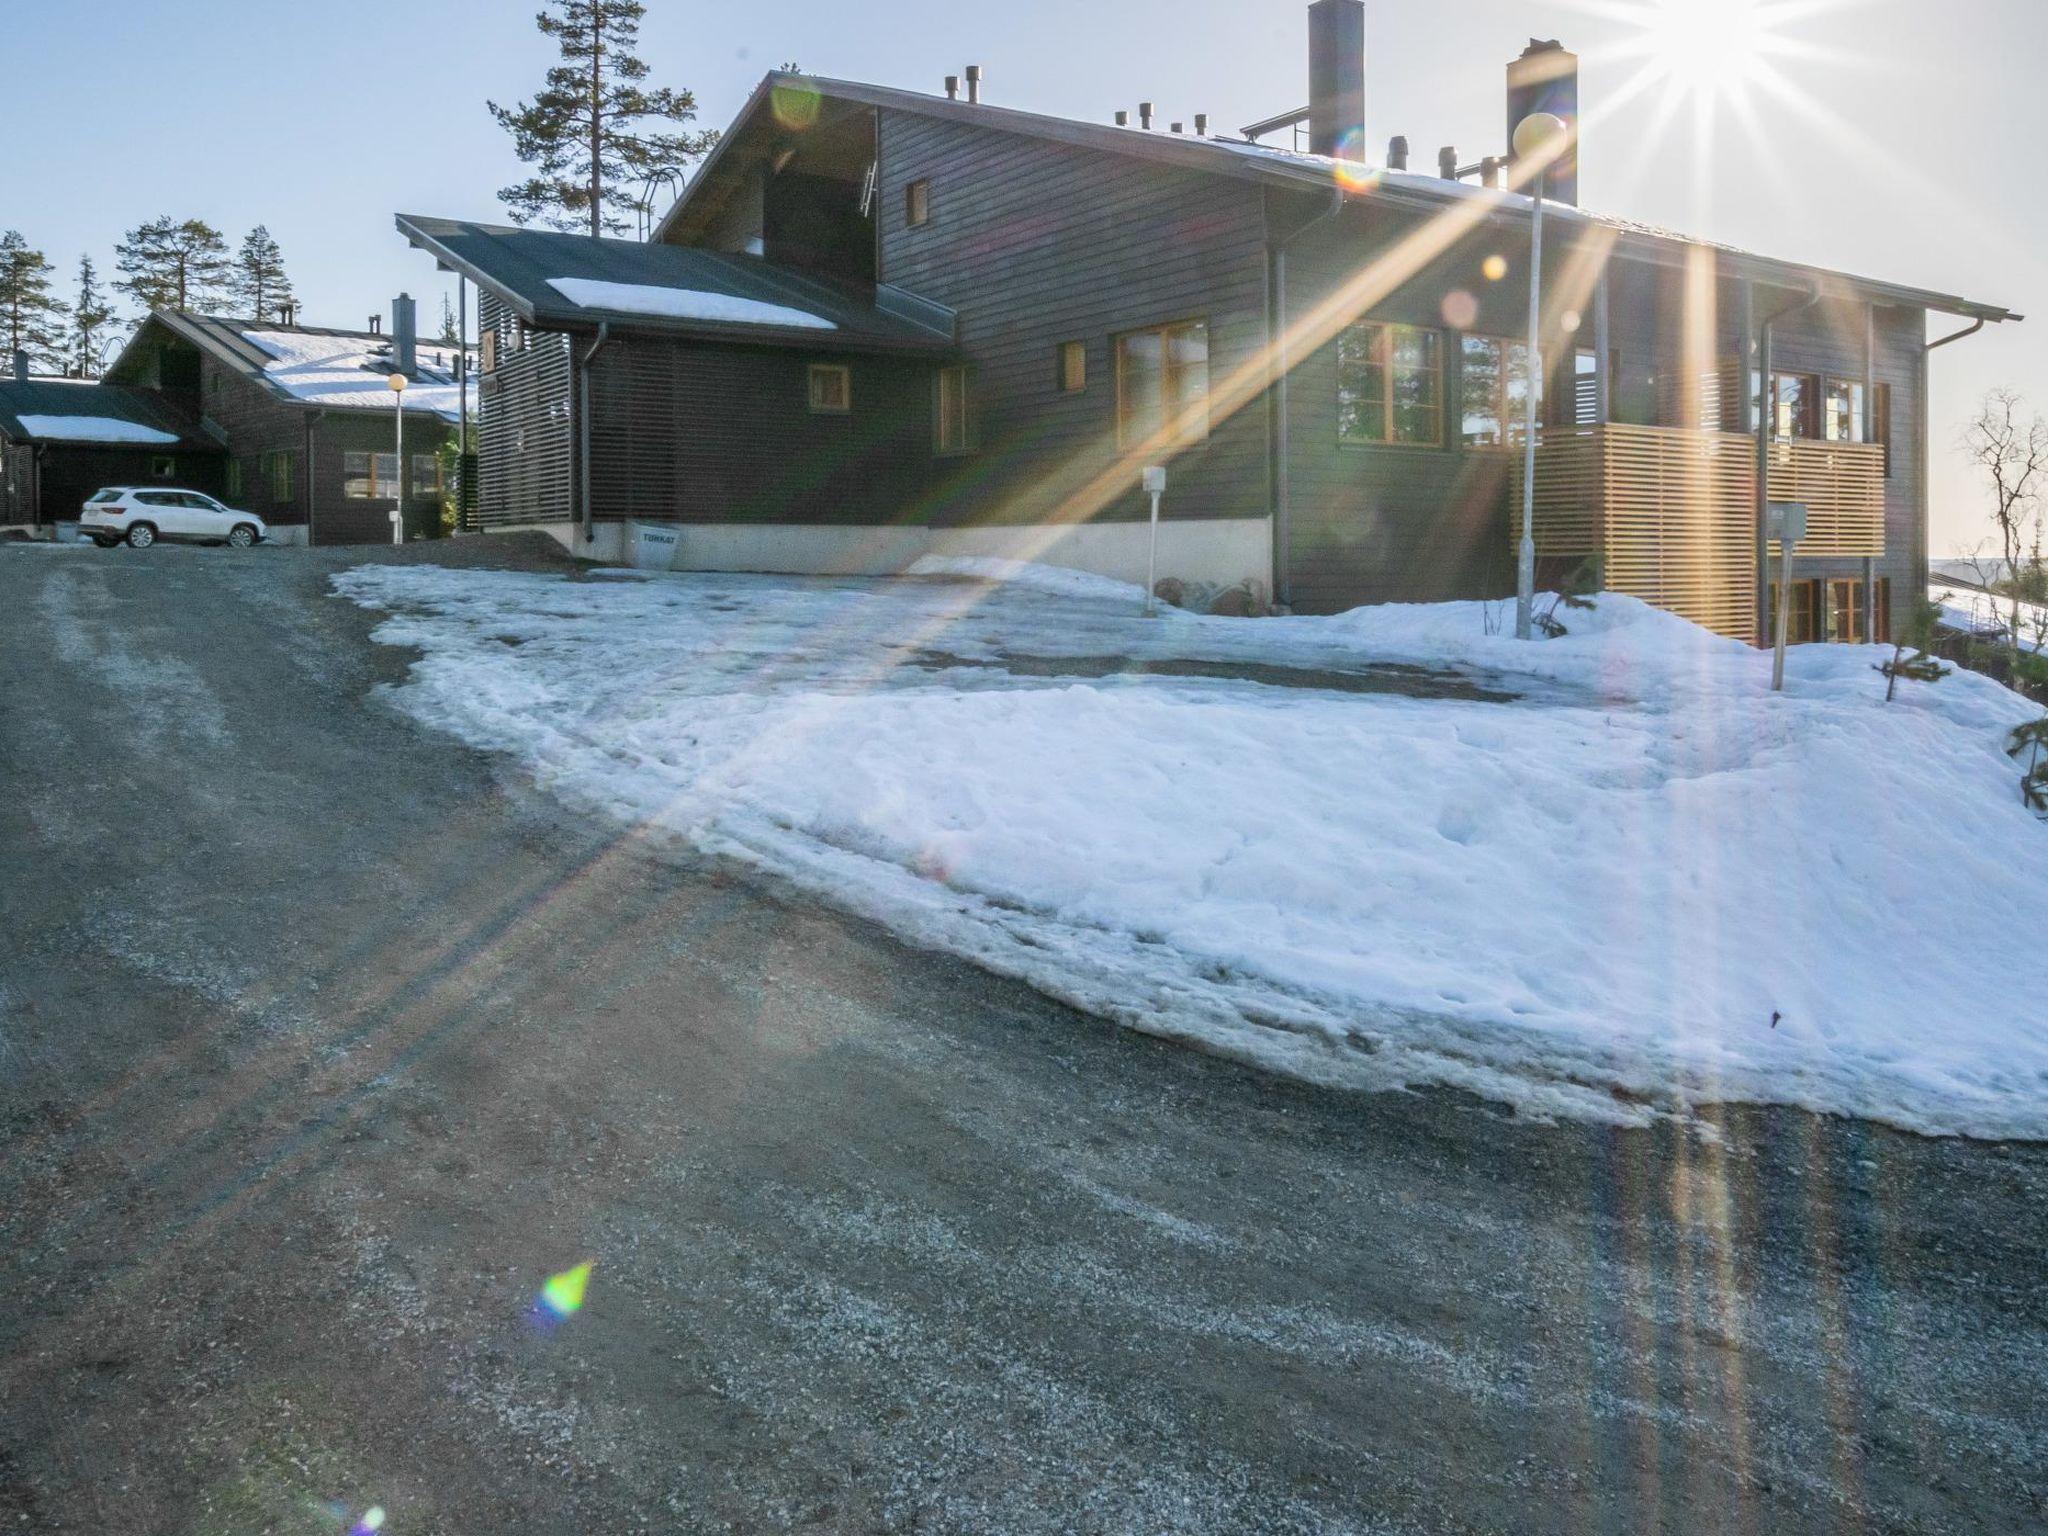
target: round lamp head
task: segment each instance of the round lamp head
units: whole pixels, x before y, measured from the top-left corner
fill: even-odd
[[[1517,126],[1513,134],[1512,147],[1517,158],[1546,162],[1555,158],[1566,146],[1571,131],[1568,124],[1556,114],[1537,112],[1525,117]]]
[[[402,373],[394,372],[387,377],[387,384],[390,389],[396,392],[401,392],[408,387],[408,378]]]

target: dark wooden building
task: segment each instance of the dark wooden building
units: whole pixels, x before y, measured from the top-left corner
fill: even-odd
[[[159,310],[144,321],[107,373],[108,385],[151,394],[197,420],[222,449],[218,494],[265,519],[277,541],[328,545],[389,542],[390,512],[403,491],[408,539],[442,532],[444,446],[455,434],[460,409],[454,349],[417,341],[409,370],[399,363],[398,338],[380,331],[342,330]],[[398,461],[394,395],[387,382],[394,371],[407,371],[403,466]]]
[[[1252,579],[1300,611],[1510,592],[1526,398],[1540,398],[1535,502],[1545,576],[1599,554],[1610,583],[1731,634],[1755,636],[1774,602],[1759,519],[1764,499],[1807,501],[1813,519],[1791,608],[1813,639],[1881,633],[1926,569],[1928,315],[1950,313],[1975,324],[2017,318],[1998,306],[1739,251],[1572,207],[1577,153],[1551,190],[1540,370],[1525,343],[1533,200],[1511,188],[1530,173],[1492,155],[1418,175],[1397,140],[1383,169],[1363,164],[1363,14],[1357,0],[1312,5],[1311,107],[1262,126],[1307,128],[1305,150],[1160,126],[1077,122],[966,100],[789,73],[766,78],[648,245],[553,237],[405,216],[400,231],[483,291],[485,507],[492,523],[553,527],[585,554],[620,556],[629,519],[683,524],[680,563],[698,567],[885,571],[928,552],[1014,555],[1137,577],[1144,571],[1142,466],[1169,465],[1161,571],[1204,580]],[[1506,115],[1541,104],[1576,118],[1576,61],[1552,44],[1511,63]],[[800,311],[797,322],[723,297]]]
[[[222,488],[226,456],[223,444],[204,430],[198,418],[153,391],[107,387],[84,380],[17,377],[0,382],[0,525],[42,534],[79,518],[84,501],[106,486],[165,484],[218,493]]]

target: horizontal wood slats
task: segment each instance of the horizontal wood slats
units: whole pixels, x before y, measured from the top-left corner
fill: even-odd
[[[1756,468],[1754,440],[1743,435],[1608,423],[1607,426],[1545,429],[1536,454],[1535,533],[1539,556],[1602,556],[1608,589],[1642,598],[1725,635],[1751,639],[1756,625],[1754,497]],[[1788,441],[1772,444],[1770,487],[1773,499],[1805,501],[1809,509],[1809,537],[1798,546],[1800,556],[1881,556],[1884,551],[1883,458],[1877,446]],[[1518,539],[1523,467],[1517,455],[1512,474],[1510,538]]]

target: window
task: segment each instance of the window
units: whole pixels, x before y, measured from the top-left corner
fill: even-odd
[[[1879,381],[1875,386],[1872,398],[1872,416],[1873,440],[1883,448],[1885,477],[1891,479],[1893,467],[1891,411],[1892,407],[1891,384]]]
[[[226,495],[231,498],[240,498],[244,492],[242,460],[231,458],[227,463],[225,471],[224,490]]]
[[[1816,625],[1819,583],[1809,580],[1793,582],[1791,605],[1788,617],[1788,644],[1806,644],[1815,642],[1819,638]],[[1775,641],[1780,589],[1780,583],[1774,580],[1770,586],[1767,634]]]
[[[1338,421],[1340,441],[1354,443],[1388,443],[1436,447],[1442,444],[1440,335],[1433,329],[1358,321],[1340,333],[1338,344]]]
[[[1822,409],[1822,437],[1829,442],[1858,443],[1864,441],[1863,421],[1865,397],[1864,385],[1859,381],[1831,378],[1825,384]]]
[[[399,462],[396,453],[372,453],[364,451],[350,451],[343,454],[344,482],[343,496],[350,499],[396,499]]]
[[[1826,639],[1842,643],[1860,644],[1866,641],[1863,622],[1864,584],[1861,579],[1835,579],[1827,583]],[[1874,643],[1888,643],[1890,638],[1889,608],[1890,590],[1889,578],[1879,578],[1874,584],[1873,633],[1867,638]]]
[[[810,364],[808,370],[808,409],[815,414],[846,414],[850,412],[850,370],[846,365]]]
[[[480,370],[484,375],[494,372],[497,366],[497,336],[494,330],[483,330],[480,339]]]
[[[173,479],[177,477],[177,465],[175,457],[158,455],[150,459],[150,473],[153,478],[162,479]]]
[[[941,368],[937,373],[935,388],[935,451],[943,455],[969,452],[974,446],[969,371],[964,365]]]
[[[416,499],[439,498],[443,490],[441,461],[438,453],[419,453],[412,456],[410,496]]]
[[[289,501],[293,498],[294,456],[291,451],[274,451],[263,454],[262,469],[272,502],[276,503]]]
[[[1809,375],[1781,373],[1774,376],[1772,393],[1773,429],[1775,436],[1782,439],[1817,439],[1819,395],[1818,381]]]
[[[1058,344],[1056,351],[1056,376],[1058,389],[1064,393],[1082,392],[1086,386],[1087,359],[1085,342],[1069,341]]]
[[[908,184],[905,189],[905,222],[908,227],[921,227],[930,221],[930,183],[928,179],[919,179]]]
[[[1526,424],[1530,382],[1527,345],[1469,333],[1462,337],[1462,440],[1467,447],[1499,447],[1521,442]]]
[[[1208,434],[1209,353],[1207,323],[1197,319],[1121,336],[1116,339],[1117,420],[1119,448],[1155,443],[1186,444],[1204,441]]]

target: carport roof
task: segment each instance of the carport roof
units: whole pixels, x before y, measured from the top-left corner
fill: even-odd
[[[84,380],[56,379],[0,380],[0,435],[19,442],[41,442],[125,448],[177,448],[218,450],[222,445],[202,428],[197,420],[155,391]],[[105,436],[92,436],[94,422],[106,423]]]
[[[413,245],[434,255],[444,268],[466,275],[538,328],[590,330],[603,323],[615,330],[832,350],[946,353],[952,348],[951,312],[892,290],[839,282],[742,254],[401,214],[396,227]]]

